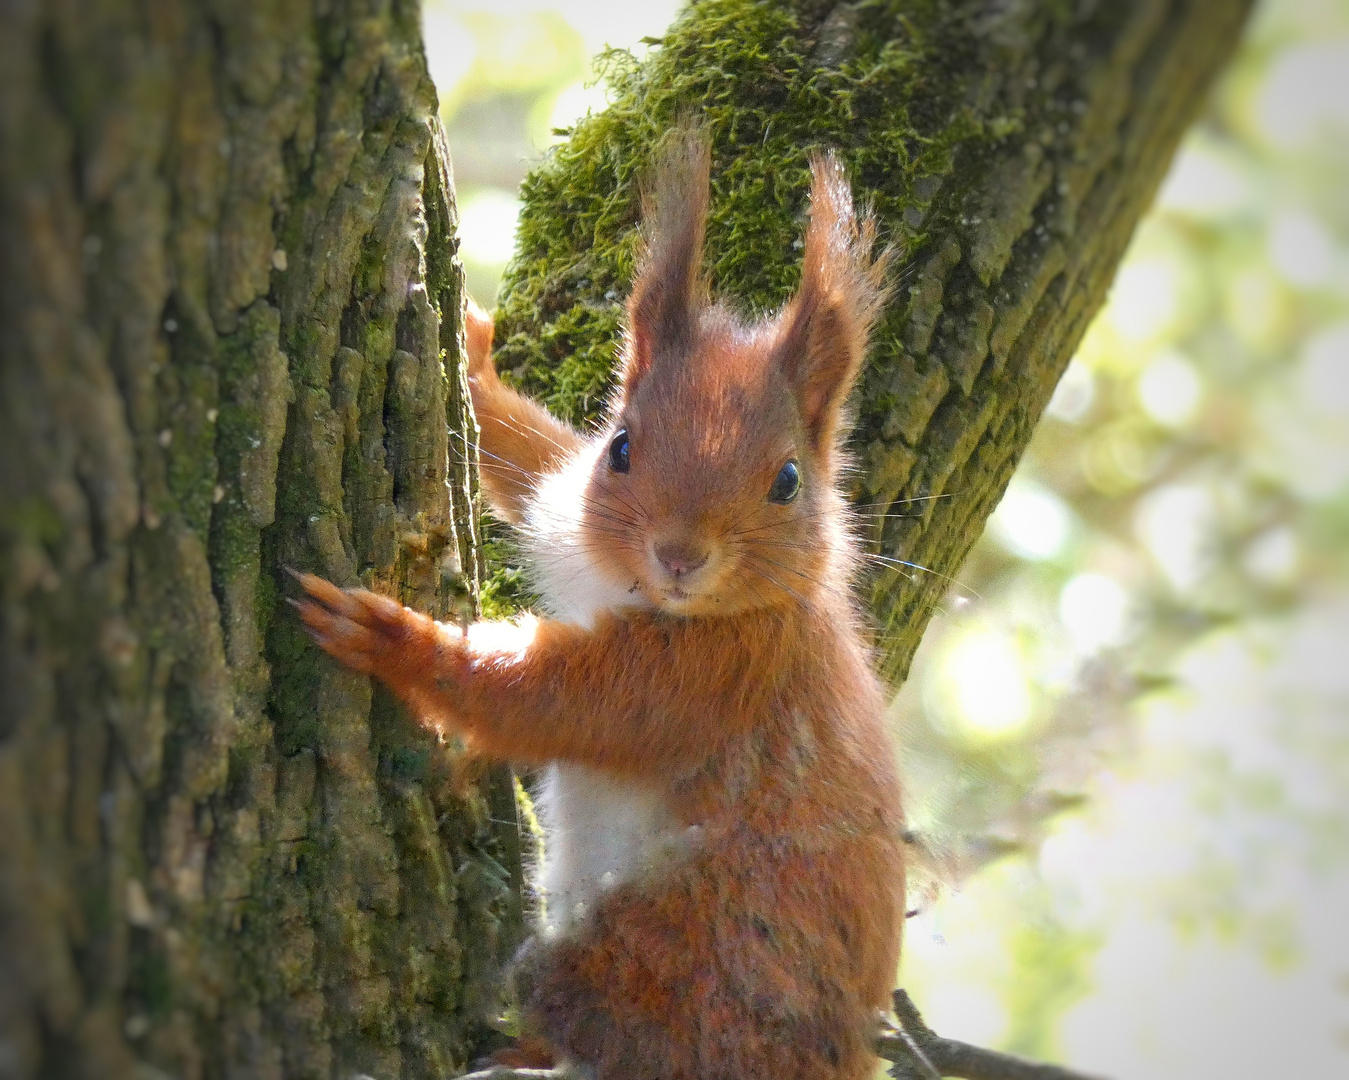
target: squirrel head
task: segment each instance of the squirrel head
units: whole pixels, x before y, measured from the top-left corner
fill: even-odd
[[[778,313],[749,323],[709,300],[701,266],[709,187],[709,148],[704,135],[683,129],[673,136],[644,201],[645,254],[628,303],[621,381],[588,478],[580,520],[590,550],[657,609],[685,615],[727,613],[810,601],[822,589],[842,588],[847,576],[845,509],[838,489],[844,405],[861,366],[869,330],[884,301],[887,256],[872,257],[876,230],[869,216],[857,221],[846,174],[832,153],[813,157],[809,220],[800,288]]]

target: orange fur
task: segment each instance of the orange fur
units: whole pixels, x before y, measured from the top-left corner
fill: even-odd
[[[530,765],[570,762],[658,796],[687,839],[681,849],[601,894],[582,920],[552,939],[533,940],[518,960],[524,1017],[533,1035],[604,1080],[858,1079],[871,1074],[874,1012],[886,1008],[898,958],[905,895],[897,772],[883,720],[884,698],[860,635],[849,587],[852,557],[837,487],[839,412],[860,364],[867,330],[881,299],[884,262],[870,259],[871,226],[856,224],[845,179],[831,159],[816,159],[802,291],[778,316],[747,327],[705,301],[698,263],[707,188],[707,149],[687,133],[668,156],[659,180],[649,255],[629,303],[623,386],[607,429],[586,440],[501,384],[490,367],[490,321],[470,312],[471,384],[486,453],[511,467],[485,486],[496,511],[546,542],[552,519],[538,508],[550,483],[575,496],[574,571],[602,578],[624,601],[601,607],[587,625],[550,619],[477,624],[464,633],[374,594],[302,576],[301,617],[322,646],[350,666],[378,676],[429,725],[462,733],[481,753]],[[797,464],[802,487],[789,502],[767,498],[787,461]],[[613,468],[610,445],[627,432],[627,470]]]
[[[494,330],[492,318],[470,299],[467,304],[466,334],[470,391],[480,431],[480,443],[483,454],[481,481],[491,506],[505,521],[518,524],[537,477],[553,469],[559,461],[576,452],[582,439],[574,430],[554,418],[542,406],[502,383],[490,359]]]

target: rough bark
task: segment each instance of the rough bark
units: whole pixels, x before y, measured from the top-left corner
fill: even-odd
[[[139,0],[14,2],[0,9],[0,407],[3,411],[0,489],[0,663],[0,1077],[444,1077],[464,1065],[481,1041],[492,966],[518,935],[520,890],[510,774],[469,775],[370,686],[316,654],[284,607],[284,566],[315,570],[341,583],[374,582],[443,615],[475,602],[478,576],[470,420],[460,365],[461,272],[454,258],[454,207],[414,3]]]
[[[611,62],[617,97],[608,110],[579,124],[568,142],[526,181],[520,246],[502,291],[499,363],[561,413],[578,419],[598,413],[610,382],[621,302],[633,269],[639,185],[661,131],[687,115],[707,123],[715,141],[708,267],[716,291],[751,309],[768,310],[784,302],[795,284],[810,151],[832,146],[849,166],[858,196],[874,205],[884,232],[903,252],[891,307],[873,340],[872,358],[857,393],[856,494],[873,552],[888,560],[866,578],[887,670],[902,679],[932,612],[994,508],[1178,143],[1239,33],[1250,0],[1149,0],[1064,2],[881,0],[847,3],[700,0],[689,9],[642,65]]]

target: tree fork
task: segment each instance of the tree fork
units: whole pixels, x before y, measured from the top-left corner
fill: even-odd
[[[1131,0],[1125,3],[858,2],[702,0],[691,5],[642,64],[609,60],[615,100],[602,114],[587,118],[526,182],[519,245],[499,302],[498,363],[524,386],[573,421],[597,416],[611,381],[620,308],[634,265],[640,186],[662,132],[682,116],[701,118],[713,134],[713,201],[706,265],[717,293],[761,311],[783,304],[795,286],[811,150],[834,148],[849,167],[858,201],[873,205],[885,234],[903,253],[890,308],[873,337],[871,359],[855,397],[859,421],[851,445],[860,468],[856,488],[876,566],[866,582],[888,675],[903,679],[930,616],[995,506],[1089,320],[1099,307],[1138,219],[1149,204],[1177,144],[1238,37],[1250,0]]]
[[[441,616],[473,610],[476,594],[473,444],[460,365],[460,291],[449,184],[413,4],[89,0],[84,4],[14,2],[0,10],[0,617],[0,1076],[448,1076],[486,1043],[487,974],[520,930],[519,893],[505,771],[476,778],[355,677],[317,657],[280,605],[282,566],[316,570],[343,584],[365,579]],[[567,417],[594,413],[609,382],[619,311],[634,262],[637,182],[662,129],[692,109],[710,121],[717,158],[709,266],[717,289],[764,309],[794,287],[808,152],[835,146],[910,262],[858,397],[859,500],[895,511],[872,534],[883,556],[937,571],[870,581],[892,673],[904,673],[930,611],[994,505],[1178,140],[1238,32],[1247,0],[1146,0],[1028,5],[701,1],[641,67],[611,58],[618,99],[528,180],[520,249],[499,317],[502,361]]]

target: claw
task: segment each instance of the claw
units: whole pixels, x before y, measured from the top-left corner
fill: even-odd
[[[371,673],[380,642],[378,634],[360,623],[324,607],[318,601],[306,600],[289,600],[296,610],[307,631],[319,647],[346,665],[362,672]]]
[[[360,605],[351,595],[325,579],[312,574],[289,571],[305,592],[311,597],[331,610],[353,617],[359,610]]]
[[[288,573],[298,582],[305,595],[288,600],[310,635],[321,648],[349,667],[369,674],[379,668],[379,656],[405,638],[407,611],[394,600],[365,590],[343,590],[322,578],[286,568]]]
[[[297,611],[299,617],[311,631],[324,632],[337,616],[331,610],[316,602],[308,599],[287,598],[287,602]]]

